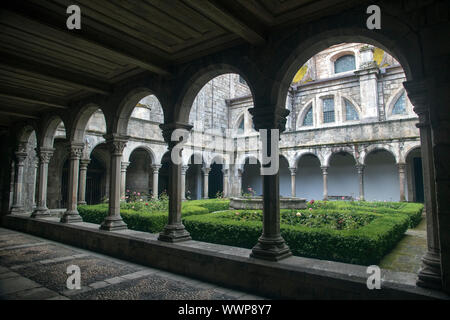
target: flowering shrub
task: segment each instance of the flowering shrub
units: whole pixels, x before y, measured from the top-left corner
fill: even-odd
[[[246,191],[248,192],[243,192],[242,195],[244,198],[248,198],[255,197],[256,195],[256,191],[252,188],[249,186],[248,186]]]
[[[121,209],[131,210],[138,211],[145,211],[149,212],[166,211],[168,210],[168,196],[165,192],[161,193],[158,199],[154,199],[143,193],[134,191],[126,190],[125,202],[121,202]]]

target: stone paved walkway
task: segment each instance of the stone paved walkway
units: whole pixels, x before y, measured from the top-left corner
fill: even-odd
[[[192,300],[255,300],[264,298],[233,290],[160,270],[146,267],[55,242],[26,234],[6,229],[0,227],[0,299],[4,300],[15,299],[45,299],[56,300],[78,299],[88,300],[111,299],[126,299],[177,300],[181,299]],[[78,265],[81,271],[81,290],[67,290],[66,281],[69,276],[66,272],[69,265]]]
[[[408,230],[403,238],[389,254],[384,257],[380,263],[380,267],[386,269],[417,274],[419,272],[421,265],[421,260],[427,250],[426,227],[426,219],[424,215],[422,220],[416,228]]]

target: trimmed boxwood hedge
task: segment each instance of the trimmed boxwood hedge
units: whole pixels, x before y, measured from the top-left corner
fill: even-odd
[[[358,264],[368,265],[378,263],[383,256],[390,251],[403,236],[409,225],[409,218],[405,215],[377,214],[366,212],[376,217],[368,225],[352,230],[337,230],[325,228],[311,228],[303,226],[294,226],[281,224],[281,233],[294,255]],[[183,222],[193,239],[202,241],[248,248],[253,248],[262,232],[262,221],[239,221],[232,219],[233,211],[185,217]]]
[[[202,207],[207,208],[209,213],[219,211],[228,210],[230,201],[229,199],[207,199],[203,200],[197,200],[187,201],[182,203],[182,212],[184,212],[183,210],[189,207],[194,206]]]

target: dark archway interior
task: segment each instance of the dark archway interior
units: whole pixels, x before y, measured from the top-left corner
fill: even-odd
[[[91,160],[89,164],[87,169],[86,182],[86,189],[85,200],[89,205],[101,203],[105,196],[105,175],[106,169],[100,160],[98,160],[95,156],[91,156]]]
[[[249,189],[253,190],[256,196],[262,196],[262,184],[261,169],[260,162],[253,158],[247,158],[243,167],[242,180],[242,193],[251,193]],[[253,163],[258,162],[255,164]]]
[[[209,198],[217,198],[217,196],[219,192],[223,192],[223,174],[222,170],[223,166],[222,164],[213,163],[211,166],[211,170],[209,174],[209,178],[208,195]]]
[[[161,168],[159,169],[158,188],[158,196],[162,193],[167,193],[169,181],[169,172],[171,160],[171,156],[169,152],[168,152],[163,155],[161,162]]]

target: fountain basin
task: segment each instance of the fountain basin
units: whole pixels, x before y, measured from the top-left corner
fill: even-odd
[[[230,209],[249,210],[263,210],[263,204],[262,197],[252,197],[248,198],[244,197],[231,197],[230,200]],[[306,209],[306,199],[294,197],[280,197],[280,209]]]

